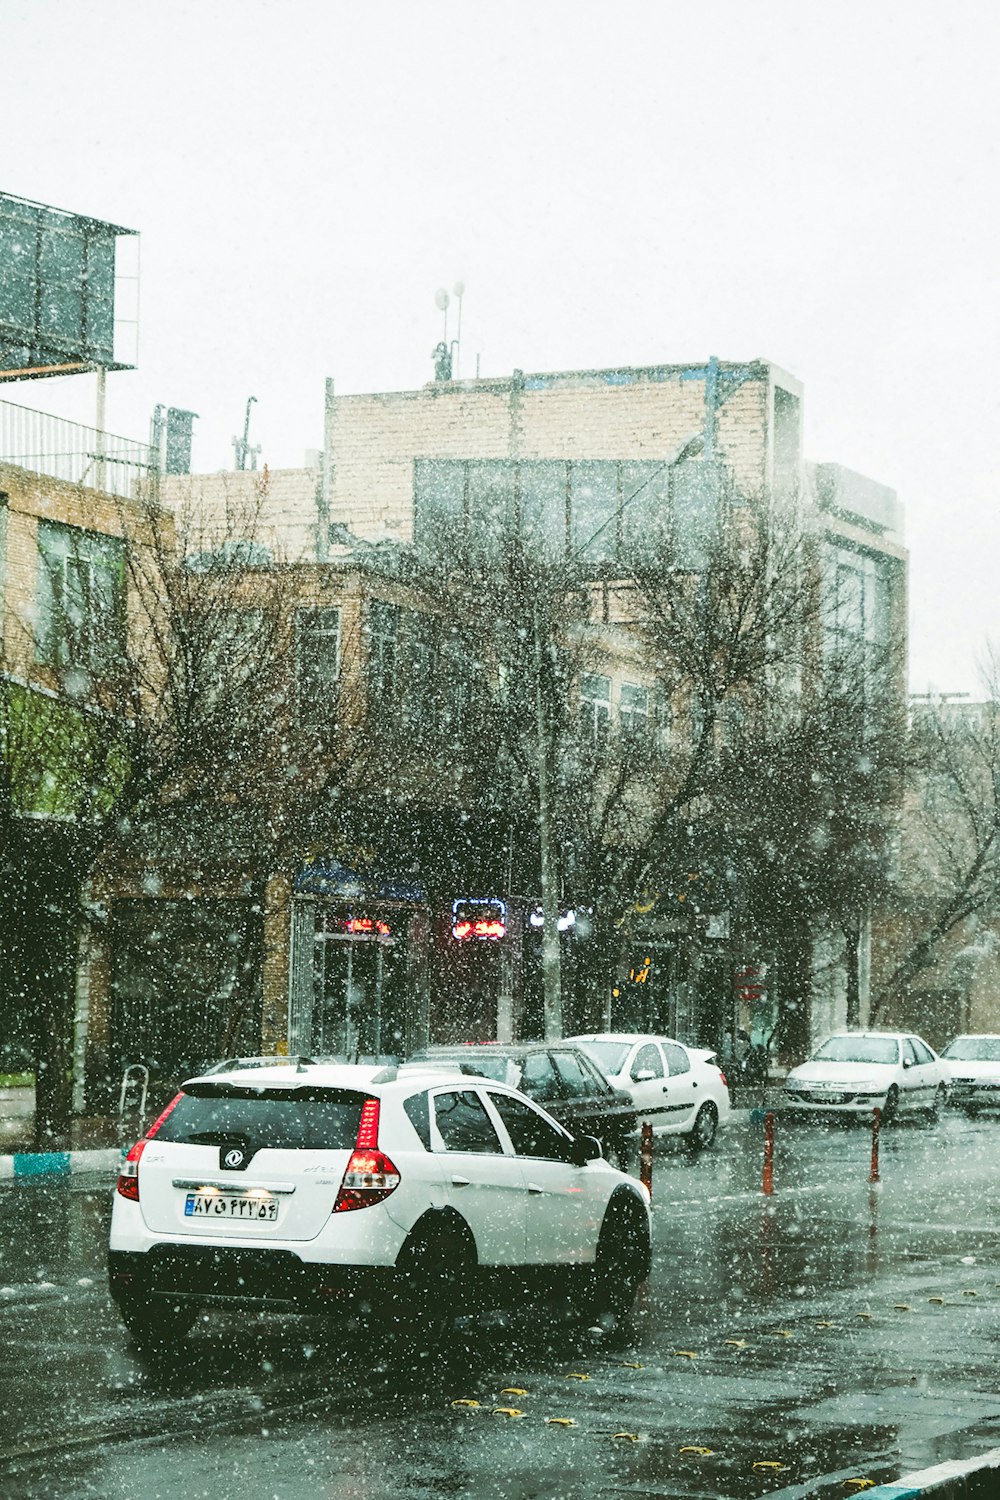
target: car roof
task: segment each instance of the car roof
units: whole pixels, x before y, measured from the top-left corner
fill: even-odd
[[[398,1083],[401,1089],[411,1090],[425,1077],[436,1086],[444,1082],[454,1081],[468,1087],[469,1077],[455,1071],[429,1067],[421,1068],[419,1063],[406,1066],[403,1077],[395,1065],[324,1063],[306,1062],[301,1060],[293,1064],[228,1068],[195,1076],[185,1080],[182,1089],[196,1083],[210,1085],[233,1084],[251,1088],[286,1088],[290,1090],[307,1086],[361,1090],[382,1095]]]
[[[633,1044],[637,1042],[676,1042],[675,1038],[658,1033],[614,1032],[596,1032],[594,1033],[579,1034],[566,1040],[571,1042],[602,1041],[617,1042],[623,1044]],[[685,1046],[684,1042],[675,1044]]]
[[[485,1055],[510,1055],[554,1049],[575,1049],[575,1038],[540,1040],[504,1042],[436,1044],[417,1049],[416,1060],[423,1058]]]

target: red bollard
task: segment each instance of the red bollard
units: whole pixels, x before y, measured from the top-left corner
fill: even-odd
[[[876,1106],[873,1111],[871,1164],[869,1182],[876,1183],[880,1181],[879,1168],[879,1139],[880,1135],[881,1111],[880,1107]]]
[[[652,1125],[645,1121],[641,1127],[640,1166],[640,1180],[647,1189],[652,1197],[653,1130]]]
[[[774,1193],[773,1178],[774,1120],[774,1112],[768,1111],[765,1116],[765,1150],[763,1170],[762,1189],[763,1194],[770,1195]]]

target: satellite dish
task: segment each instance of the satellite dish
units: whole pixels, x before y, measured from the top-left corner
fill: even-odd
[[[435,295],[435,302],[437,307],[442,311],[448,308],[450,300],[448,292],[443,289],[439,289]]]

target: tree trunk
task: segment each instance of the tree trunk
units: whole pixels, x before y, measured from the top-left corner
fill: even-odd
[[[860,918],[852,914],[843,923],[845,943],[846,997],[846,1024],[849,1029],[860,1029],[861,1022],[860,999],[860,951],[861,927]]]

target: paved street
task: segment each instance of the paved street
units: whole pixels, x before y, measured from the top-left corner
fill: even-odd
[[[864,1129],[778,1121],[774,1197],[760,1195],[763,1136],[746,1122],[732,1129],[716,1151],[696,1160],[674,1150],[657,1151],[654,1180],[655,1269],[631,1329],[598,1335],[572,1323],[558,1306],[464,1328],[431,1370],[399,1369],[391,1338],[361,1345],[348,1331],[277,1320],[203,1331],[157,1367],[130,1348],[106,1295],[102,1273],[109,1184],[92,1176],[10,1183],[0,1189],[6,1241],[0,1263],[0,1409],[4,1414],[0,1488],[7,1500],[151,1500],[179,1494],[223,1500],[373,1500],[377,1497],[685,1496],[722,1497],[845,1495],[852,1478],[882,1480],[1000,1443],[1000,1181],[996,1172],[1000,1122],[949,1117],[938,1127],[909,1122],[884,1132],[881,1186],[869,1186],[870,1138]]]

